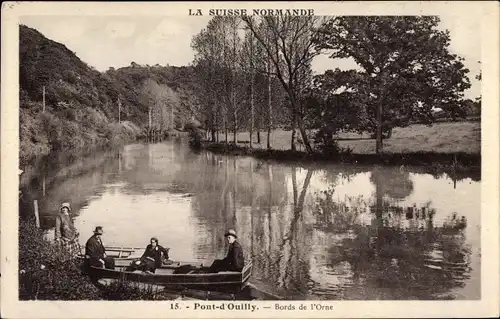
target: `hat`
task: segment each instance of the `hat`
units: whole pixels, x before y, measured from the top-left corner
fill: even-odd
[[[97,226],[94,231],[95,235],[96,234],[102,235],[103,234],[103,230],[102,226]]]
[[[61,210],[66,207],[70,212],[71,210],[71,208],[70,203],[66,202],[65,202],[61,204],[60,210]]]
[[[224,237],[230,236],[230,235],[234,237],[234,238],[238,238],[237,237],[235,230],[231,229],[229,229],[224,235]]]

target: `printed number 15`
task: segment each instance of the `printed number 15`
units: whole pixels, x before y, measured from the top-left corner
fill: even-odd
[[[171,304],[171,309],[174,310],[179,309],[179,304],[177,303],[173,304]]]

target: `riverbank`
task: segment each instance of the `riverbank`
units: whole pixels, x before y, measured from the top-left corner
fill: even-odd
[[[218,154],[241,156],[251,156],[259,159],[268,160],[276,160],[282,162],[310,162],[352,164],[360,165],[415,166],[424,166],[430,171],[434,173],[444,172],[450,175],[454,174],[467,173],[480,174],[481,166],[481,155],[461,152],[453,153],[420,152],[406,153],[384,153],[380,155],[370,154],[340,153],[334,157],[317,152],[310,154],[303,151],[282,150],[254,148],[221,142],[217,143],[204,141],[200,144],[202,148]]]
[[[445,122],[443,123],[434,123],[431,127],[424,124],[413,124],[403,128],[399,127],[393,129],[392,137],[383,140],[383,146],[384,152],[389,153],[454,153],[481,154],[481,122]],[[340,148],[350,148],[354,154],[375,154],[375,140],[371,138],[369,133],[361,134],[353,132],[341,132],[335,136]],[[290,150],[292,132],[288,130],[276,129],[271,132],[271,148],[278,150]],[[261,140],[258,144],[256,133],[254,131],[253,142],[253,148],[267,149],[267,132],[261,132]],[[248,143],[250,139],[248,132],[239,132],[236,140]],[[304,151],[304,147],[300,143],[296,143],[297,150]],[[225,141],[225,137],[222,133],[219,136],[219,142]],[[229,134],[228,140],[233,142],[233,134]],[[298,131],[296,137],[300,138],[300,134]],[[310,131],[309,134],[314,135]]]
[[[120,123],[114,122],[104,114],[89,107],[85,107],[79,111],[69,110],[65,111],[70,115],[55,111],[48,107],[45,113],[20,108],[20,142],[19,157],[21,166],[31,165],[45,157],[50,157],[58,153],[89,153],[95,150],[118,146],[135,140],[141,137],[141,128],[129,121],[124,121]]]
[[[237,137],[238,144],[233,143],[233,137],[231,133],[226,144],[224,134],[219,134],[219,142],[203,141],[201,147],[218,154],[223,154],[249,156],[269,160],[287,161],[339,163],[362,165],[415,166],[423,166],[434,172],[446,171],[451,173],[474,172],[480,175],[481,161],[481,122],[450,122],[436,123],[431,126],[420,124],[413,124],[407,127],[394,129],[391,137],[384,140],[384,153],[379,155],[375,154],[375,141],[368,134],[346,133],[340,133],[335,137],[340,150],[339,154],[330,155],[317,152],[308,155],[302,144],[296,143],[297,151],[291,151],[291,131],[277,129],[271,132],[271,149],[267,149],[267,133],[262,133],[259,144],[254,132],[253,149],[249,148],[249,132],[238,132]],[[298,131],[296,137],[300,137]]]

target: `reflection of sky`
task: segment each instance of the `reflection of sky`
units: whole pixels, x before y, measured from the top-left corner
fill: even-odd
[[[479,226],[480,220],[480,183],[474,182],[469,179],[465,179],[456,183],[456,189],[453,188],[453,180],[445,178],[435,179],[432,175],[426,174],[414,174],[410,173],[410,178],[413,183],[413,192],[407,197],[398,203],[402,206],[413,206],[414,203],[419,207],[424,206],[427,202],[431,202],[431,207],[436,209],[435,221],[441,221],[450,216],[453,212],[457,212],[458,216],[464,215],[467,219],[469,225]],[[365,198],[374,200],[373,195],[375,191],[375,186],[370,181],[371,172],[357,174],[348,181],[345,179],[339,179],[335,187],[334,199],[344,202],[345,197],[363,196]],[[308,192],[310,194],[327,189],[329,185],[321,175],[317,173],[312,176]],[[297,170],[297,182],[300,188],[308,171],[305,170]],[[291,178],[290,177],[289,188],[291,192]]]
[[[193,243],[197,234],[185,226],[193,222],[190,212],[191,208],[190,198],[185,198],[165,192],[158,192],[148,195],[128,195],[118,191],[106,192],[99,200],[90,202],[88,206],[81,208],[80,217],[76,219],[75,225],[80,231],[80,240],[82,244],[90,237],[95,226],[103,226],[105,232],[103,239],[104,245],[130,247],[145,247],[149,242],[150,237],[157,236],[162,246],[171,247],[171,258],[185,260],[193,258]]]
[[[472,270],[470,276],[476,280],[466,281],[465,288],[455,289],[451,292],[460,299],[478,295],[478,291],[480,264],[479,254],[480,240],[480,183],[466,179],[456,182],[456,189],[451,179],[445,178],[437,179],[428,174],[416,174],[410,173],[409,177],[413,185],[413,191],[405,198],[397,201],[397,205],[405,207],[416,205],[418,208],[430,203],[430,207],[435,209],[434,226],[442,226],[445,219],[449,218],[454,211],[459,216],[466,216],[468,225],[465,230],[468,245],[472,250],[474,257],[471,264]],[[345,279],[353,275],[350,269],[339,265],[331,268],[325,259],[328,254],[328,247],[335,247],[342,237],[332,233],[326,233],[316,229],[311,239],[313,243],[310,258],[310,277],[317,285],[311,289],[316,294],[321,294],[325,290],[336,293],[339,287],[347,285],[349,280]],[[349,202],[348,198],[360,196],[374,204],[376,187],[370,180],[371,172],[361,173],[351,176],[349,180],[339,177],[334,185],[326,180],[324,171],[315,171],[311,179],[308,190],[309,196],[314,196],[317,192],[325,190],[331,186],[335,189],[333,197],[334,201],[341,203]],[[300,192],[308,170],[297,169],[296,174],[298,193]],[[360,217],[362,224],[370,224],[371,214],[365,214]],[[288,174],[288,191],[292,192],[291,174]],[[304,210],[311,215],[311,207],[306,206]],[[408,224],[407,220],[403,220],[402,225]],[[424,220],[417,220],[420,224],[424,224]]]
[[[106,245],[144,247],[152,236],[158,236],[162,245],[172,248],[171,255],[174,259],[210,259],[223,257],[226,246],[221,235],[228,226],[236,228],[246,256],[250,256],[253,250],[260,266],[272,272],[271,284],[295,282],[299,287],[309,280],[316,283],[310,290],[316,295],[328,295],[332,298],[345,292],[340,287],[348,286],[352,270],[348,264],[332,266],[328,261],[328,256],[336,253],[331,251],[346,235],[312,227],[317,220],[313,212],[316,193],[334,187],[333,200],[363,209],[375,201],[375,189],[371,171],[335,178],[335,174],[341,174],[342,168],[333,167],[328,177],[326,170],[314,169],[308,185],[300,220],[294,220],[292,166],[272,164],[272,170],[265,162],[246,157],[236,158],[210,154],[189,154],[189,149],[170,143],[161,143],[152,145],[130,145],[125,147],[114,163],[108,163],[106,167],[61,183],[48,191],[48,199],[56,208],[61,198],[84,197],[81,205],[73,205],[80,212],[74,223],[80,232],[80,241],[82,246],[98,224],[106,230],[103,240]],[[436,211],[435,219],[438,225],[453,212],[467,217],[469,225],[466,229],[467,241],[477,251],[479,244],[480,201],[479,192],[480,183],[464,180],[457,182],[454,190],[452,180],[445,178],[435,179],[432,175],[411,173],[404,176],[385,167],[379,175],[387,195],[400,185],[398,178],[410,178],[413,189],[407,197],[397,201],[398,205],[420,207],[429,202]],[[295,168],[297,200],[303,189],[308,170],[303,168]],[[366,213],[360,217],[363,224],[370,224],[372,216]],[[264,279],[268,273],[256,273],[254,277]],[[294,237],[284,244],[284,238],[290,234]],[[479,269],[479,259],[475,258],[475,269]],[[279,266],[269,266],[279,259]],[[222,195],[224,188],[227,195],[226,201]],[[293,222],[295,232],[289,233]],[[269,175],[273,175],[273,183],[269,182]],[[456,293],[473,294],[462,290]],[[392,182],[384,183],[391,176]],[[194,197],[185,196],[189,191]],[[477,289],[473,284],[470,289]]]

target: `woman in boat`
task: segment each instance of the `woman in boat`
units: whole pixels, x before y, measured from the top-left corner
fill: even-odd
[[[210,267],[209,272],[214,273],[221,271],[242,271],[244,264],[244,257],[243,250],[241,246],[237,240],[237,236],[235,230],[229,229],[224,235],[227,240],[229,244],[229,247],[227,255],[223,260],[216,259]]]
[[[160,268],[164,260],[169,260],[169,252],[170,248],[165,248],[159,245],[157,237],[152,237],[149,244],[140,259],[132,262],[130,266],[125,270],[129,271],[142,270],[148,273],[155,273],[156,268]]]
[[[71,207],[69,203],[66,202],[61,205],[58,215],[56,216],[55,239],[56,243],[60,243],[61,247],[66,250],[72,255],[76,256],[80,253],[79,249],[78,240],[79,233],[77,232],[72,220],[69,214],[71,211]]]

